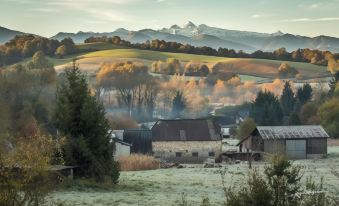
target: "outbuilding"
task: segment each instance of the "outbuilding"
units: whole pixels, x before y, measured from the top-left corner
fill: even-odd
[[[147,129],[132,129],[130,130],[124,130],[123,135],[123,141],[131,145],[131,153],[143,154],[150,155],[152,154],[152,131]]]
[[[327,139],[329,136],[323,128],[322,126],[316,125],[306,125],[302,126],[257,126],[251,134],[247,137],[242,140],[237,144],[239,147],[240,152],[262,152],[272,154],[281,154],[286,155],[288,159],[302,159],[319,158],[323,157],[327,155]]]
[[[115,158],[118,158],[124,156],[129,156],[131,152],[131,147],[132,145],[128,143],[124,142],[120,139],[118,138],[114,138],[113,140],[115,144],[114,155]]]
[[[169,162],[192,163],[200,163],[209,158],[214,158],[221,153],[221,127],[212,119],[179,119],[175,120],[159,120],[152,128],[152,144],[154,156],[161,159]]]

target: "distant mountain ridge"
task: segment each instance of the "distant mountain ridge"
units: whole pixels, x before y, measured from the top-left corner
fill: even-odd
[[[8,29],[0,26],[0,44],[7,42],[17,35],[20,35],[25,34],[25,33],[18,31]]]
[[[231,30],[214,27],[209,26],[205,24],[197,25],[189,21],[181,27],[175,24],[168,28],[164,28],[159,30],[147,29],[136,31],[130,31],[120,28],[113,32],[104,33],[80,32],[73,34],[65,35],[65,33],[60,33],[52,37],[52,38],[60,40],[66,37],[70,37],[76,42],[81,43],[87,38],[93,36],[119,36],[124,39],[133,43],[142,43],[148,40],[158,39],[168,41],[173,41],[186,44],[190,44],[194,46],[208,46],[217,49],[220,47],[238,50],[243,50],[247,52],[252,52],[257,50],[270,51],[283,47],[290,51],[302,48],[316,49],[323,50],[328,50],[334,52],[339,52],[339,38],[324,36],[313,37],[315,38],[290,34],[286,34],[280,31],[271,34],[267,33],[263,33],[246,31]]]
[[[300,48],[304,48],[324,50],[328,50],[334,52],[339,52],[339,38],[326,36],[308,37],[284,33],[280,31],[273,33],[265,33],[245,31],[231,30],[208,26],[209,25],[203,24],[197,25],[190,21],[182,26],[174,25],[170,27],[157,30],[149,29],[144,29],[136,31],[130,31],[123,28],[119,28],[112,32],[105,32],[101,33],[95,32],[84,32],[80,31],[76,33],[69,33],[61,32],[50,38],[60,40],[68,37],[73,39],[74,42],[78,43],[82,43],[88,38],[92,36],[97,37],[105,36],[109,37],[114,36],[118,36],[125,40],[135,43],[142,43],[148,40],[158,39],[168,41],[173,41],[185,44],[190,44],[194,46],[206,46],[218,49],[219,47],[237,50],[242,50],[246,52],[252,52],[257,50],[268,51],[273,51],[284,46],[289,52]],[[0,27],[0,43],[4,43],[16,35],[25,34],[22,32],[15,31]]]

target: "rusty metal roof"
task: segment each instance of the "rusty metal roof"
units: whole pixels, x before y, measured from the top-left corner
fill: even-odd
[[[263,139],[289,139],[308,138],[328,138],[329,136],[323,128],[322,126],[316,125],[305,125],[301,126],[257,126],[256,128],[259,133]]]

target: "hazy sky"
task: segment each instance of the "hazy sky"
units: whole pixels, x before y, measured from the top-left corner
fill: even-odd
[[[121,27],[134,30],[146,28],[158,29],[164,27],[168,27],[174,24],[182,25],[189,20],[197,24],[205,24],[222,28],[272,33],[280,30],[286,33],[314,36],[322,34],[339,37],[339,0],[0,0],[0,26],[31,33],[39,34],[49,37],[60,31],[68,32],[87,31],[94,31],[98,32],[111,31]]]

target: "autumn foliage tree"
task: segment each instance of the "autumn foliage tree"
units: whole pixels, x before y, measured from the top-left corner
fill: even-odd
[[[16,137],[17,136],[27,136],[31,135],[39,129],[40,130],[47,133],[54,133],[54,128],[51,123],[50,112],[53,106],[56,78],[56,73],[53,67],[49,67],[49,63],[44,61],[41,65],[38,60],[36,63],[31,63],[32,67],[17,65],[0,71],[0,106],[1,113],[0,118],[1,126],[0,133],[5,133],[10,136]]]
[[[38,132],[34,135],[22,138],[18,138],[14,141],[13,148],[9,148],[5,151],[0,149],[0,205],[16,206],[31,205],[43,205],[45,202],[45,197],[53,188],[53,182],[49,171],[52,160],[55,153],[59,148],[54,140],[49,136],[43,135]]]
[[[298,70],[286,63],[282,63],[279,67],[278,70],[278,74],[280,78],[295,78],[298,73],[299,73]]]
[[[155,101],[157,97],[159,90],[159,83],[157,78],[152,76],[148,72],[148,67],[142,64],[138,63],[128,62],[124,62],[125,63],[106,64],[101,67],[97,75],[97,79],[99,86],[103,87],[105,90],[110,91],[115,90],[118,94],[118,103],[121,108],[126,108],[128,113],[132,116],[139,118],[143,117],[146,118],[152,118],[153,111],[155,107]]]

